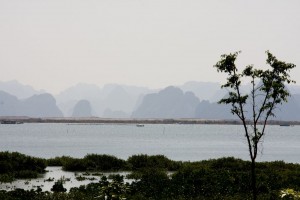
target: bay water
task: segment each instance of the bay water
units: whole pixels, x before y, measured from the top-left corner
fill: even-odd
[[[191,124],[187,125],[177,124],[146,124],[142,127],[139,127],[134,124],[77,124],[55,123],[26,123],[24,124],[7,125],[3,124],[0,125],[0,151],[17,151],[27,155],[44,158],[49,158],[63,155],[72,157],[81,158],[88,154],[106,154],[113,155],[119,158],[126,159],[130,156],[140,154],[156,155],[161,154],[173,160],[184,161],[196,161],[231,156],[249,161],[249,156],[246,139],[244,136],[243,127],[239,125],[201,125]],[[260,146],[260,152],[258,157],[258,161],[269,161],[282,160],[286,162],[300,163],[300,126],[281,127],[277,125],[267,126],[266,134]]]

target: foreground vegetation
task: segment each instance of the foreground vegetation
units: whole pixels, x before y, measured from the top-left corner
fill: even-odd
[[[1,168],[0,173],[1,176],[11,175],[15,178],[19,178],[20,171],[32,171],[38,173],[44,172],[45,166],[63,166],[64,170],[75,171],[111,171],[122,170],[132,171],[128,178],[133,178],[134,182],[124,183],[124,177],[119,175],[113,177],[113,180],[108,181],[106,177],[102,177],[101,181],[76,188],[72,188],[69,192],[64,192],[63,182],[55,182],[53,188],[53,192],[44,192],[39,188],[35,190],[28,191],[20,189],[16,189],[12,191],[0,191],[0,199],[106,199],[120,199],[124,198],[129,199],[167,199],[174,200],[193,199],[197,200],[204,199],[251,199],[251,175],[249,171],[251,164],[250,162],[232,158],[225,158],[194,162],[179,162],[170,160],[164,156],[135,155],[125,160],[119,159],[113,156],[90,154],[81,159],[77,159],[68,157],[61,157],[45,160],[47,159],[33,158],[17,153],[0,152],[0,157]],[[258,195],[258,199],[282,199],[280,195],[285,194],[283,198],[290,199],[291,195],[285,189],[289,188],[293,191],[300,191],[300,164],[290,164],[279,161],[274,162],[267,162],[257,163]]]
[[[44,169],[46,168],[46,161],[43,159],[30,157],[16,152],[11,153],[7,152],[0,152],[0,182],[10,182],[14,180],[14,179],[27,178],[37,178],[39,174],[44,173]]]

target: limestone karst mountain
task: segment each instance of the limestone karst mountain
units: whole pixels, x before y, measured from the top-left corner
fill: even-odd
[[[203,101],[197,106],[195,114],[196,119],[197,118],[208,119],[218,119],[225,120],[238,119],[237,116],[236,116],[231,113],[231,105],[227,105],[215,103],[212,103],[208,101]],[[271,117],[269,118],[275,120],[290,121],[299,121],[300,119],[300,101],[299,96],[295,95],[292,95],[288,100],[288,102],[284,104],[279,106],[275,109],[274,113],[276,117]],[[252,116],[252,109],[251,104],[248,104],[245,108],[246,114],[246,116],[249,120]]]
[[[58,103],[59,108],[62,110],[65,116],[72,116],[73,109],[76,103],[82,99],[85,99],[89,101],[93,110],[93,115],[100,117],[107,117],[108,111],[115,113],[128,113],[125,115],[129,116],[135,106],[137,101],[141,94],[146,94],[150,92],[149,88],[141,87],[131,86],[115,84],[108,84],[101,88],[96,85],[92,84],[87,84],[81,83],[76,85],[65,90],[56,96]]]
[[[22,100],[21,100],[14,96],[5,92],[1,91],[0,92],[0,115],[3,116],[17,116],[40,117],[63,117],[62,113],[56,105],[56,101],[52,95],[50,94],[45,93],[45,94],[34,95],[26,99]]]
[[[73,109],[72,117],[91,117],[92,115],[92,108],[89,101],[85,100],[81,100],[77,102]]]
[[[25,85],[15,80],[10,80],[12,81],[0,81],[0,90],[8,93],[15,96],[20,99],[23,99],[28,98],[36,94],[41,94],[46,92],[42,90],[41,91],[35,90],[32,86],[28,85]]]
[[[215,102],[212,103],[208,101],[204,100],[197,105],[195,112],[195,118],[208,119],[217,119],[221,120],[228,119],[237,119],[237,117],[231,114],[230,109],[231,107],[227,105],[221,105]]]
[[[189,81],[178,87],[185,92],[189,91],[194,93],[201,101],[204,100],[214,101],[218,93],[220,93],[220,85],[219,83],[211,82],[205,82]]]
[[[196,107],[199,103],[199,99],[191,92],[184,93],[181,89],[171,86],[156,93],[145,95],[142,102],[138,108],[133,112],[132,117],[135,118],[193,118],[195,111]]]
[[[144,87],[140,87],[114,84],[110,84],[106,85],[102,88],[92,84],[79,84],[68,89],[55,96],[56,100],[51,94],[41,94],[30,86],[25,86],[17,82],[11,81],[5,85],[15,85],[14,89],[11,89],[12,93],[5,91],[0,91],[0,116],[19,116],[42,117],[87,117],[92,116],[110,118],[194,118],[213,119],[237,119],[230,112],[230,106],[220,105],[215,102],[221,99],[228,91],[219,89],[219,83],[195,82],[189,82],[177,87],[171,86],[161,90],[152,90]],[[293,85],[288,87],[292,95],[289,99],[288,103],[278,107],[276,110],[277,120],[300,120],[300,86]],[[249,85],[242,86],[242,91],[249,91]],[[29,97],[25,98],[19,98],[29,94],[33,94]],[[24,88],[27,88],[25,93],[21,93]],[[4,83],[0,82],[0,89]],[[16,92],[19,96],[14,95]],[[7,91],[10,88],[6,87]]]
[[[0,91],[0,115],[3,116],[16,116],[20,114],[19,112],[20,106],[20,102],[18,98],[17,97],[10,94],[6,92],[2,91]]]

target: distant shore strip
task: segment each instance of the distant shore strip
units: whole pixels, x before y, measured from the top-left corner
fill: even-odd
[[[14,121],[17,123],[68,123],[97,124],[214,124],[227,125],[225,124],[232,125],[241,125],[241,122],[237,120],[233,120],[211,119],[194,119],[190,118],[176,119],[129,119],[131,118],[125,119],[103,118],[94,117],[86,118],[41,118],[19,117],[14,117],[8,116],[10,117],[0,117],[0,122],[7,121]],[[282,125],[287,126],[300,125],[300,121],[289,121],[275,120],[271,120],[267,123],[270,125]]]

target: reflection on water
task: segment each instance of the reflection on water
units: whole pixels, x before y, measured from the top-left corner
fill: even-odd
[[[98,173],[91,173],[87,174],[86,172],[71,172],[63,171],[61,167],[47,167],[46,170],[47,171],[42,177],[35,179],[30,179],[32,180],[26,179],[13,181],[12,183],[1,183],[0,186],[0,190],[13,190],[17,188],[28,190],[34,189],[35,190],[39,187],[44,191],[51,191],[52,186],[53,186],[55,181],[57,181],[61,179],[65,180],[64,183],[64,188],[66,188],[68,192],[70,188],[74,187],[78,187],[81,185],[86,185],[93,182],[95,183],[99,181],[103,175],[108,177],[109,175],[114,174],[119,174],[124,176],[124,177],[129,173],[127,172],[120,172]],[[76,178],[80,177],[84,179],[86,179],[81,181],[80,181],[76,179]],[[125,179],[129,182],[130,180]]]

